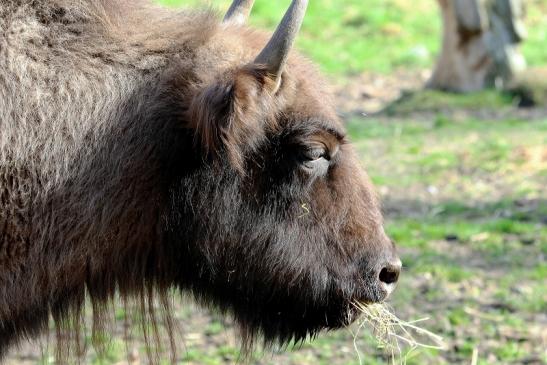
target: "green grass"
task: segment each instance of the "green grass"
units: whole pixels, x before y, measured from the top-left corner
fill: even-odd
[[[547,216],[547,159],[547,119],[531,122],[515,120],[480,120],[464,118],[456,121],[441,113],[437,118],[394,120],[357,118],[349,122],[348,129],[368,170],[380,191],[385,191],[384,204],[388,217],[387,232],[398,242],[405,268],[398,291],[393,299],[395,308],[402,308],[408,317],[421,312],[435,319],[429,328],[441,333],[452,347],[438,358],[426,352],[408,362],[419,364],[470,363],[472,352],[479,348],[479,364],[520,363],[530,357],[546,360],[541,351],[541,324],[537,323],[540,314],[547,312],[547,286],[545,279],[547,268],[544,258],[547,248],[547,229],[545,225]],[[446,107],[466,112],[476,101],[456,98],[452,103],[447,99]],[[515,343],[514,337],[523,337]]]
[[[443,193],[459,193],[470,198],[478,198],[486,192],[495,193],[501,186],[484,182],[487,177],[503,176],[499,183],[514,195],[521,189],[521,195],[535,196],[542,183],[539,179],[544,175],[542,156],[543,147],[546,142],[547,121],[525,122],[517,120],[481,120],[471,119],[455,120],[442,116],[429,121],[406,120],[389,120],[373,118],[366,119],[358,118],[349,121],[347,128],[361,154],[374,157],[364,163],[369,169],[376,169],[371,173],[374,183],[388,186],[390,190],[419,189],[421,195],[428,194],[427,189],[439,190]],[[515,184],[515,179],[519,179],[519,175],[534,177]],[[480,190],[476,185],[481,183]]]
[[[387,73],[397,68],[417,68],[432,67],[441,44],[441,27],[440,12],[435,1],[429,0],[372,0],[368,1],[356,0],[315,0],[310,2],[307,14],[297,43],[304,52],[321,65],[326,72],[336,74],[349,74],[365,71]],[[547,37],[547,3],[543,0],[531,0],[526,3],[528,14],[527,23],[529,35],[523,47],[523,52],[529,64],[537,66],[547,63],[547,48],[545,44]],[[289,0],[273,1],[256,0],[251,19],[251,24],[267,29],[274,29],[287,7]],[[196,0],[158,0],[162,4],[170,6],[202,6],[203,2]],[[227,0],[210,1],[212,7],[224,12],[231,2]]]
[[[421,90],[413,92],[405,92],[399,99],[388,106],[384,111],[388,115],[406,115],[411,113],[428,112],[440,113],[444,111],[461,109],[474,110],[487,107],[493,109],[510,106],[515,102],[511,95],[500,93],[495,90],[488,90],[477,92],[464,94],[450,93],[432,90]],[[449,122],[449,120],[443,120],[440,114],[437,123]]]
[[[532,66],[538,66],[547,64],[547,47],[544,46],[547,39],[547,2],[543,0],[530,0],[526,2],[527,16],[525,24],[526,23],[528,30],[528,38],[523,44],[522,49],[528,63]]]

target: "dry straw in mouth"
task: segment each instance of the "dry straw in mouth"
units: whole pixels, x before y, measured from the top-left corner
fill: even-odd
[[[357,346],[357,338],[361,330],[365,326],[371,330],[378,343],[378,347],[383,348],[391,354],[393,365],[397,360],[401,364],[405,364],[407,358],[412,351],[418,348],[438,349],[441,350],[445,349],[442,337],[418,326],[417,323],[427,320],[428,318],[421,319],[408,322],[401,319],[389,311],[387,305],[383,303],[368,304],[356,302],[352,304],[361,314],[354,336],[354,346],[359,358],[359,363],[363,364],[360,353]]]

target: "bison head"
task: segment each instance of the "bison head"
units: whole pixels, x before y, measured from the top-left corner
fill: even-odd
[[[242,37],[242,42],[249,42],[243,52],[256,52],[254,60],[224,67],[198,86],[192,96],[185,118],[194,142],[193,169],[179,173],[171,187],[166,232],[171,257],[176,264],[174,279],[182,290],[190,291],[202,302],[232,314],[250,343],[258,334],[268,343],[298,341],[323,329],[344,326],[354,319],[353,302],[376,302],[384,300],[392,290],[398,278],[400,266],[393,243],[384,232],[381,212],[371,184],[359,162],[330,101],[330,97],[310,65],[302,57],[288,53],[304,16],[307,1],[294,0],[278,28],[264,48],[255,50],[251,39]],[[250,8],[249,1],[235,1],[225,19],[224,27],[238,27]]]

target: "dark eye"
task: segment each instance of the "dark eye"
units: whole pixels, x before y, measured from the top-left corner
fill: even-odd
[[[317,147],[313,147],[315,148],[308,148],[303,151],[303,156],[306,161],[315,161],[323,158],[324,159],[328,160],[330,159],[328,155],[328,153],[325,148]]]
[[[326,174],[329,168],[330,162],[330,157],[328,151],[323,147],[309,147],[302,150],[302,167],[309,173],[315,176],[322,176]]]

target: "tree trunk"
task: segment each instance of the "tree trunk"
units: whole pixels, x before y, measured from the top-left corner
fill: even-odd
[[[463,92],[474,91],[493,86],[502,87],[526,66],[525,61],[519,50],[518,46],[525,36],[525,30],[522,23],[523,7],[520,0],[438,0],[442,12],[443,22],[443,35],[442,50],[433,74],[427,86],[431,88]]]

